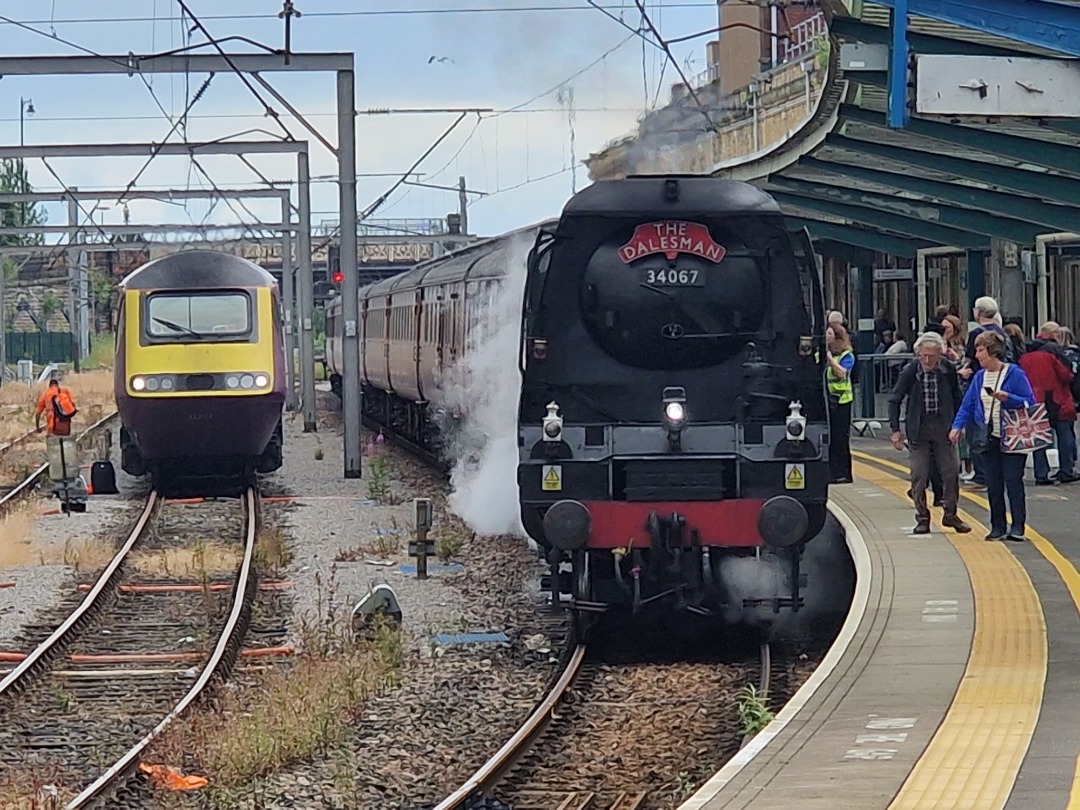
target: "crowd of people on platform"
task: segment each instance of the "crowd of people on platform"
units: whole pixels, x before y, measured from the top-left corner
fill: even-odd
[[[970,331],[955,306],[938,306],[934,319],[915,336],[903,335],[881,309],[874,321],[876,353],[901,355],[894,364],[890,360],[878,368],[888,374],[890,436],[895,449],[910,451],[911,497],[916,507],[916,535],[930,532],[930,510],[925,492],[933,492],[933,506],[944,509],[943,525],[963,534],[972,530],[956,514],[960,486],[987,492],[992,522],[986,540],[1006,539],[1021,542],[1026,539],[1026,500],[1024,484],[1027,451],[1016,451],[1006,439],[1007,425],[1017,420],[1007,414],[1038,404],[1044,405],[1057,450],[1058,469],[1053,475],[1046,448],[1032,452],[1035,484],[1044,487],[1078,482],[1075,428],[1080,397],[1080,349],[1071,330],[1051,321],[1042,324],[1033,340],[1026,340],[1021,319],[1002,319],[996,300],[984,296],[975,300]],[[830,312],[827,333],[827,385],[830,398],[830,462],[833,483],[851,483],[850,423],[858,367],[842,313]]]

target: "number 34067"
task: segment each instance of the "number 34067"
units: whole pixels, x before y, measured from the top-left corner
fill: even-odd
[[[645,272],[645,282],[649,284],[673,286],[704,286],[704,275],[697,269],[650,269]]]

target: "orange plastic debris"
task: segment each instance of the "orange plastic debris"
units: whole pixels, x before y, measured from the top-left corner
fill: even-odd
[[[177,769],[170,766],[160,765],[151,765],[140,763],[139,770],[148,775],[157,787],[175,791],[184,791],[200,789],[208,786],[208,779],[202,776],[184,775]]]
[[[17,586],[17,582],[0,582],[0,589],[13,588]]]

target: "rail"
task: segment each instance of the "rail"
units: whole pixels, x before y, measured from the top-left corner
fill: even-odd
[[[10,506],[13,502],[31,490],[48,471],[48,463],[44,463],[35,470],[25,479],[14,488],[0,498],[0,510]],[[88,427],[76,437],[76,444],[81,447],[83,440],[88,438],[104,427],[108,423],[118,416],[118,412],[113,411]]]
[[[455,810],[464,806],[477,791],[489,792],[505,772],[531,745],[551,720],[556,707],[563,698],[579,673],[585,656],[586,647],[580,644],[575,647],[558,679],[539,705],[514,735],[457,790],[436,806],[434,810]]]
[[[69,634],[85,625],[101,607],[105,601],[104,596],[115,591],[126,557],[142,536],[158,502],[157,491],[150,493],[140,516],[126,540],[77,608],[40,644],[0,682],[0,699],[15,692],[25,686],[37,672],[57,655],[68,641]]]
[[[236,663],[251,615],[252,600],[257,586],[254,559],[255,544],[258,534],[259,511],[258,496],[253,488],[249,488],[245,495],[246,522],[244,555],[237,574],[233,603],[226,623],[196,682],[165,718],[132,747],[104,773],[66,806],[66,810],[77,810],[91,806],[121,784],[129,773],[137,766],[140,757],[155,739],[169,727],[196,700],[215,677],[226,677]]]

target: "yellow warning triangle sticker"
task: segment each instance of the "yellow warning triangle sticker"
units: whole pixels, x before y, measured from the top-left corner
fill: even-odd
[[[549,469],[549,470],[545,477],[545,482],[552,483],[557,483],[559,480],[559,475],[556,469],[553,467]]]
[[[793,467],[787,477],[787,483],[794,488],[802,485],[804,482],[803,476],[798,467]]]

